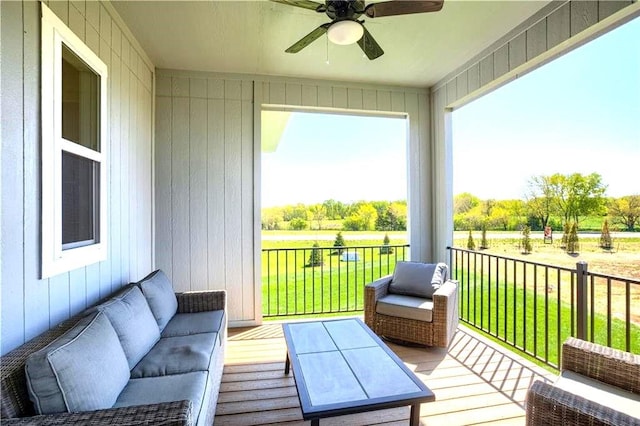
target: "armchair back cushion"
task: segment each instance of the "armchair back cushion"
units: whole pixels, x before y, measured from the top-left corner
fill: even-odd
[[[389,285],[389,293],[432,299],[435,291],[446,281],[447,275],[447,265],[443,263],[431,264],[416,262],[398,262],[392,279]]]
[[[98,410],[112,407],[128,382],[130,375],[128,363],[117,335],[106,315],[100,312],[95,312],[81,320],[73,328],[44,348],[30,355],[26,362],[25,370],[29,394],[38,414],[47,414]]]
[[[178,304],[176,296],[172,285],[168,278],[162,270],[156,270],[137,283],[140,287],[146,299],[157,322],[160,332],[162,332],[168,323],[177,312]]]

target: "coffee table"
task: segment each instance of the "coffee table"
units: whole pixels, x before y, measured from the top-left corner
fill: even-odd
[[[283,329],[287,347],[287,356],[284,373],[288,375],[292,366],[304,420],[311,420],[311,426],[319,425],[319,419],[329,417],[411,405],[410,425],[419,425],[420,403],[435,401],[435,395],[359,318],[283,324]]]

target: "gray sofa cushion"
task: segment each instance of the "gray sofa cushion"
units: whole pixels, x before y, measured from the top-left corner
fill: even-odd
[[[429,299],[403,295],[388,294],[378,300],[376,306],[376,312],[380,314],[397,317],[422,321],[431,322],[433,315],[433,300]]]
[[[203,333],[220,332],[223,322],[225,313],[222,309],[215,311],[209,311],[193,313],[183,313],[177,314],[171,319],[162,332],[161,337],[169,337],[182,336]]]
[[[431,264],[416,262],[398,262],[391,282],[389,285],[389,293],[427,298],[431,299],[434,293],[442,284],[446,280],[447,272],[447,267],[445,263]]]
[[[185,400],[189,400],[192,402],[193,416],[193,424],[196,424],[202,405],[207,383],[208,372],[204,371],[190,373],[147,378],[131,379],[121,393],[114,406],[117,407],[124,407]]]
[[[156,320],[160,331],[162,332],[166,325],[176,313],[178,305],[176,296],[171,283],[162,270],[156,270],[137,283],[146,298]]]
[[[133,368],[160,338],[160,333],[155,319],[145,298],[138,287],[130,286],[110,300],[96,307],[97,310],[105,313],[109,319],[119,338],[128,361],[129,369]]]
[[[218,340],[217,333],[203,333],[198,335],[172,337],[162,338],[136,366],[131,372],[131,378],[152,377],[166,375],[186,373],[196,371],[207,371],[210,363],[213,352]]]
[[[118,396],[129,380],[129,367],[122,347],[114,329],[104,313],[95,312],[81,320],[72,328],[48,346],[30,355],[26,362],[25,370],[29,393],[38,414],[46,414],[68,412],[87,411],[110,408],[115,403]]]

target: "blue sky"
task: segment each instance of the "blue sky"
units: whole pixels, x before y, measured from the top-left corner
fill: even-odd
[[[616,197],[640,193],[640,17],[616,29],[479,99],[455,111],[453,117],[454,194],[469,192],[483,199],[502,199],[523,198],[531,176],[558,173],[599,173],[608,187],[607,195]],[[406,199],[407,188],[406,153],[406,120],[398,118],[362,117],[314,113],[293,113],[276,151],[262,154],[262,207],[298,203],[310,204],[332,198],[341,201]]]
[[[406,199],[407,181],[406,158],[406,119],[394,118],[294,112],[291,116],[276,151],[262,154],[262,207],[268,207],[299,203],[310,204],[332,199],[344,202],[363,200],[391,200]]]
[[[453,115],[454,194],[469,192],[483,199],[491,198],[498,199],[522,198],[527,188],[527,182],[533,175],[549,175],[555,173],[599,173],[608,187],[607,195],[616,197],[640,193],[640,17],[631,22],[610,32],[481,98],[455,111]]]

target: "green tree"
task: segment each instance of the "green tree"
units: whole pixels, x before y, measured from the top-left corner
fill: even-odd
[[[521,242],[522,250],[523,254],[530,254],[532,250],[532,246],[530,236],[530,234],[531,228],[527,225],[523,227],[522,234],[522,238]]]
[[[607,219],[605,219],[603,223],[599,244],[599,245],[602,249],[609,250],[612,248],[612,240]]]
[[[569,233],[567,239],[567,247],[566,249],[569,254],[573,254],[577,253],[579,249],[578,232],[578,227],[576,222],[572,222]]]
[[[480,199],[467,192],[456,195],[454,198],[454,214],[462,214],[466,213],[481,203]]]
[[[376,210],[370,203],[359,203],[357,210],[353,213],[343,222],[343,226],[345,229],[357,231],[365,231],[374,230],[377,214]]]
[[[621,198],[609,200],[609,215],[611,216],[614,223],[624,226],[627,231],[634,231],[637,224],[640,224],[640,194],[634,195],[622,196]]]
[[[306,219],[298,218],[297,217],[292,219],[289,223],[289,228],[292,230],[304,230],[308,228],[308,223]]]
[[[540,221],[541,229],[548,225],[549,220],[552,214],[554,214],[554,209],[556,204],[554,187],[552,184],[550,176],[533,176],[528,183],[528,191],[525,197],[528,214]]]
[[[595,173],[585,176],[579,173],[574,173],[569,175],[555,174],[549,177],[549,181],[554,195],[555,204],[559,212],[565,221],[572,221],[578,224],[580,217],[603,213],[606,200],[604,196],[606,189],[599,174]]]
[[[323,264],[322,253],[321,249],[319,248],[319,244],[316,242],[315,244],[314,242],[308,262],[306,266],[310,267],[319,266]]]
[[[309,211],[311,218],[316,224],[316,229],[321,231],[322,227],[322,222],[326,217],[326,210],[322,204],[317,204],[309,207]]]
[[[345,246],[345,241],[343,237],[342,232],[338,232],[334,241],[333,247],[337,249],[332,253],[340,255],[344,250],[345,249],[341,248]]]
[[[470,250],[475,250],[475,243],[472,235],[472,231],[470,229],[467,243],[467,249]]]

